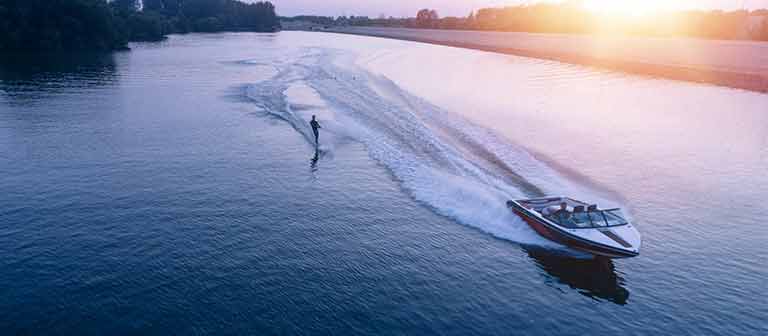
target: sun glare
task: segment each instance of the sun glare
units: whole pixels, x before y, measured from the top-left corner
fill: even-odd
[[[584,0],[583,3],[585,8],[589,10],[603,14],[638,17],[647,15],[664,9],[665,5],[663,0]]]

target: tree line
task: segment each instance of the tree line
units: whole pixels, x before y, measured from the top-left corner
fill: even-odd
[[[501,8],[489,8],[478,10],[476,14],[470,14],[461,24],[468,29],[529,32],[542,33],[610,34],[661,37],[690,37],[710,39],[743,39],[768,40],[768,11],[764,10],[749,11],[745,10],[730,11],[716,10],[695,10],[651,13],[652,16],[606,15],[586,10],[577,0],[558,4],[542,4]]]
[[[323,24],[327,25],[329,20],[336,25],[375,26],[439,29],[451,29],[542,33],[589,34],[612,34],[638,36],[667,37],[690,37],[710,39],[735,39],[768,40],[768,10],[764,9],[751,11],[744,10],[730,11],[714,10],[710,11],[698,10],[654,13],[652,17],[614,16],[602,14],[587,10],[577,1],[567,1],[560,3],[545,3],[497,8],[483,8],[464,17],[440,17],[435,9],[423,9],[417,12],[415,17],[407,18],[390,18],[348,17],[326,18]]]
[[[273,32],[281,28],[272,2],[245,3],[235,0],[32,0],[0,0],[0,50],[112,50],[126,48],[129,41],[150,41],[163,39],[168,33],[233,31]]]

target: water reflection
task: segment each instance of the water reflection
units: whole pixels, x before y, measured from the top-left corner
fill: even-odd
[[[571,256],[559,255],[544,249],[532,247],[524,248],[529,256],[534,260],[538,267],[545,271],[550,277],[559,283],[567,285],[581,294],[594,299],[607,300],[620,305],[627,304],[630,293],[624,286],[624,279],[618,274],[612,261],[608,259],[578,259]]]
[[[319,160],[319,150],[316,146],[315,149],[314,155],[311,159],[311,163],[310,167],[313,172],[317,171],[317,164]]]
[[[114,83],[117,77],[117,67],[113,53],[12,53],[0,55],[0,94],[7,98],[9,103],[24,103],[47,98],[64,91],[73,89],[78,90],[108,85]]]

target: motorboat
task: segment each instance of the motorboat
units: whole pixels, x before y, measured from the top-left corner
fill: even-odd
[[[507,206],[543,237],[566,246],[598,256],[610,258],[622,258],[638,256],[641,245],[641,235],[634,225],[629,222],[619,209],[601,209],[596,205],[566,197],[547,197],[530,199],[512,200],[507,202]]]

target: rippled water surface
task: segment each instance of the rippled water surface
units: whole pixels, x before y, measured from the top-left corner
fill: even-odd
[[[174,36],[162,43],[135,44],[132,51],[105,55],[5,55],[0,66],[0,285],[0,329],[9,334],[485,334],[533,333],[570,335],[593,334],[753,335],[767,333],[768,301],[762,295],[768,275],[768,204],[768,95],[695,84],[628,76],[546,61],[407,42],[333,34],[286,32],[275,34],[226,34]],[[572,195],[626,208],[645,237],[640,257],[610,262],[595,260],[541,238],[504,207],[506,199],[552,194]],[[323,126],[319,151],[315,152],[307,120],[316,114]]]

